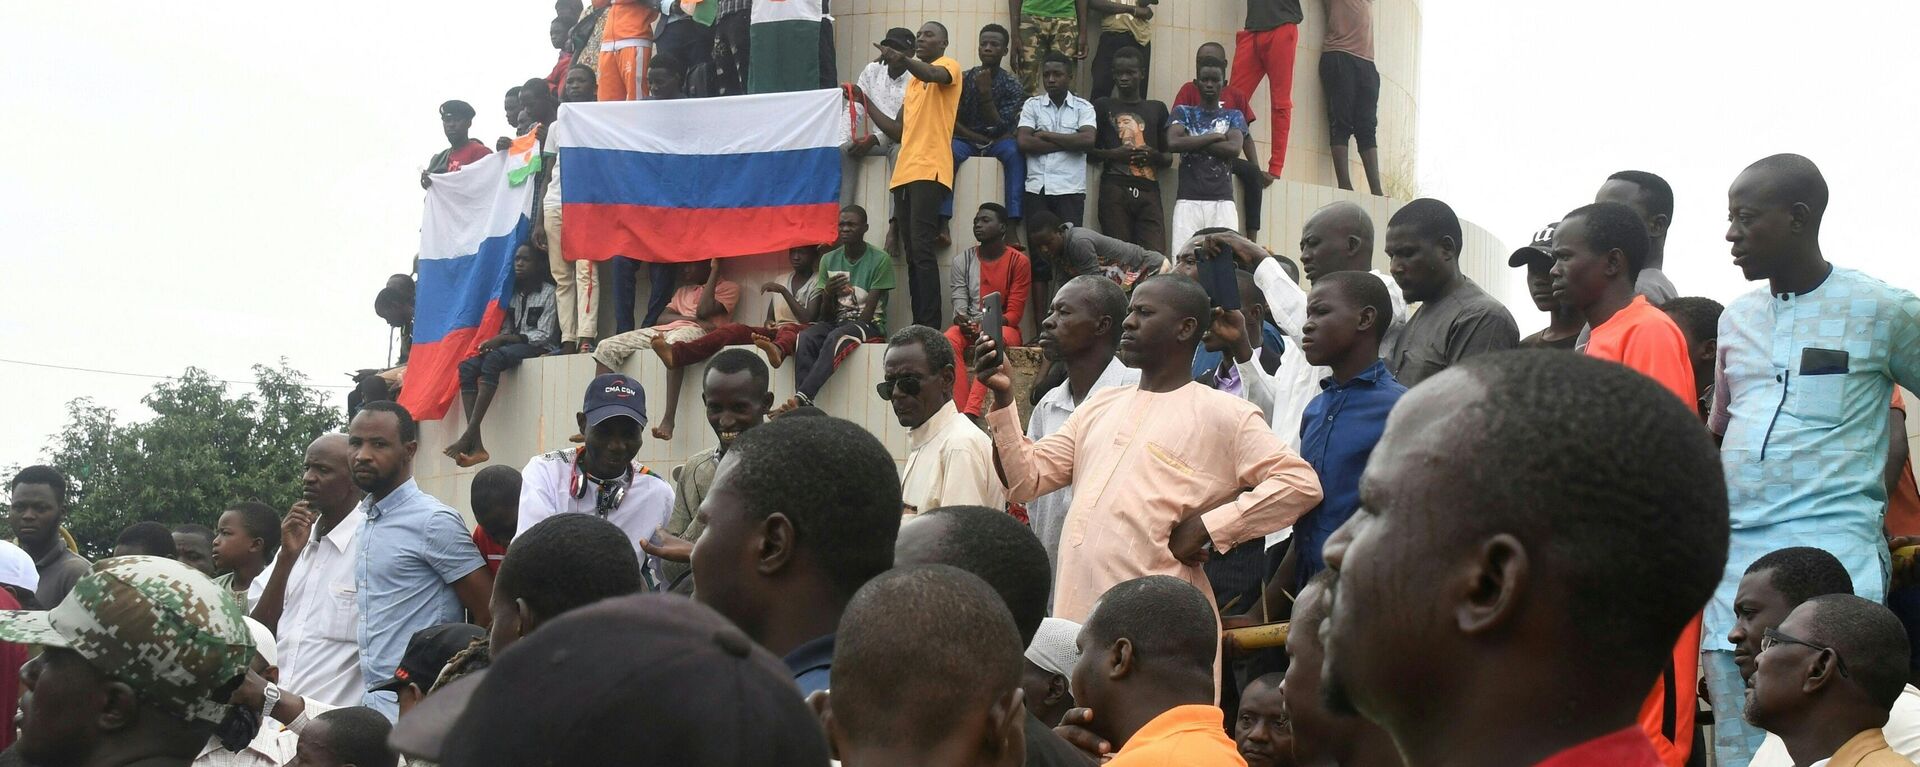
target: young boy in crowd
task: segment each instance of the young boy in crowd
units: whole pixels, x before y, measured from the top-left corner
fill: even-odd
[[[1007,208],[991,202],[981,205],[973,221],[973,233],[979,245],[959,251],[952,260],[950,271],[950,299],[953,309],[953,324],[945,330],[945,336],[956,350],[971,349],[979,334],[983,296],[998,292],[1002,298],[1003,337],[1009,347],[1021,345],[1020,323],[1023,319],[1031,283],[1030,263],[1026,253],[1005,240],[1009,222]],[[981,417],[986,389],[975,385],[971,375],[957,375],[953,387],[953,400],[962,414]]]
[[[1203,56],[1198,65],[1194,82],[1200,98],[1198,106],[1175,105],[1168,129],[1167,140],[1170,151],[1181,153],[1177,199],[1173,214],[1171,243],[1184,244],[1199,230],[1216,227],[1232,230],[1237,223],[1232,196],[1232,161],[1247,140],[1247,124],[1243,112],[1223,106],[1221,99],[1227,68],[1225,60]]]
[[[1537,309],[1549,315],[1549,326],[1521,340],[1520,348],[1547,348],[1573,350],[1586,323],[1585,318],[1576,310],[1568,306],[1555,295],[1551,270],[1555,263],[1552,253],[1552,239],[1557,222],[1534,234],[1531,244],[1516,249],[1509,257],[1509,267],[1525,267],[1527,271],[1526,283],[1529,294]]]
[[[676,289],[661,315],[659,324],[614,336],[603,341],[593,354],[599,375],[618,371],[635,352],[652,347],[655,338],[665,338],[669,343],[695,340],[714,329],[733,324],[732,313],[739,297],[738,283],[722,278],[716,261],[696,261],[679,265],[680,288]],[[675,411],[669,407],[651,432],[657,439],[670,440],[673,432]],[[678,369],[668,377],[668,402],[677,402],[682,375]]]
[[[1407,391],[1386,368],[1378,352],[1392,317],[1392,300],[1382,279],[1368,272],[1339,272],[1322,276],[1311,291],[1300,345],[1309,363],[1330,368],[1331,375],[1321,383],[1325,389],[1309,403],[1301,422],[1301,454],[1320,477],[1323,494],[1321,502],[1295,523],[1291,547],[1269,587],[1296,594],[1309,578],[1326,567],[1322,552],[1326,540],[1358,510],[1361,475],[1395,405]]]
[[[511,466],[493,465],[483,469],[474,476],[470,486],[471,507],[477,524],[472,533],[472,538],[491,572],[497,576],[518,524],[518,506],[521,487],[521,474]]]
[[[224,511],[218,519],[212,557],[216,570],[225,572],[214,581],[226,588],[251,611],[264,591],[266,579],[261,577],[272,561],[281,541],[279,516],[273,509],[259,502],[249,501],[237,504]]]
[[[1146,56],[1139,48],[1126,48],[1114,54],[1111,66],[1114,95],[1098,97],[1094,102],[1097,124],[1096,143],[1091,155],[1103,163],[1100,184],[1098,219],[1102,231],[1152,252],[1167,253],[1165,220],[1158,174],[1171,165],[1171,157],[1166,151],[1166,130],[1170,113],[1165,103],[1144,98]]]
[[[653,338],[652,348],[669,369],[677,369],[705,362],[725,347],[751,343],[766,353],[769,365],[779,367],[785,358],[793,354],[798,334],[825,314],[826,306],[822,287],[815,278],[821,250],[815,245],[801,245],[787,250],[791,269],[787,274],[760,287],[769,300],[764,325],[755,326],[738,323],[723,326],[693,340],[670,341],[664,335]],[[676,404],[670,399],[666,407],[672,411]]]
[[[1231,159],[1231,169],[1240,182],[1244,231],[1249,238],[1256,238],[1261,226],[1260,214],[1264,189],[1272,184],[1278,174],[1268,174],[1266,166],[1260,160],[1258,143],[1252,138],[1250,126],[1258,119],[1249,102],[1251,94],[1229,85],[1223,88],[1220,98],[1223,106],[1240,112],[1249,125],[1248,138],[1243,144],[1240,157]],[[1199,92],[1190,80],[1177,91],[1173,106],[1196,106],[1201,103]],[[1221,43],[1207,42],[1196,48],[1196,60],[1209,57],[1227,61],[1227,56]]]
[[[480,344],[476,354],[460,363],[458,370],[467,425],[463,435],[443,451],[462,468],[486,463],[490,457],[482,443],[482,423],[496,391],[501,373],[518,367],[525,360],[557,351],[560,332],[555,305],[555,288],[548,280],[548,258],[530,244],[522,244],[516,252],[513,264],[514,293],[508,304],[506,320],[499,334]]]

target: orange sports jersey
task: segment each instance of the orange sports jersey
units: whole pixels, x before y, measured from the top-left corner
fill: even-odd
[[[1633,301],[1592,331],[1585,353],[1590,356],[1619,363],[1653,379],[1671,391],[1691,408],[1698,408],[1692,368],[1685,339],[1678,327],[1664,312],[1653,306],[1642,296],[1636,296]]]
[[[657,11],[638,0],[594,0],[593,7],[598,8],[612,7],[607,12],[606,24],[602,39],[604,44],[622,40],[653,38],[653,27],[658,17]]]

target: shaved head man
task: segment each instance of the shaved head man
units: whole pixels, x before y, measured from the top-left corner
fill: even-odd
[[[1674,194],[1670,185],[1659,176],[1645,171],[1627,170],[1615,173],[1605,182],[1596,195],[1595,203],[1618,203],[1628,206],[1644,224],[1650,239],[1650,249],[1634,281],[1635,294],[1648,298],[1649,303],[1659,306],[1680,295],[1664,273],[1665,245],[1674,210]]]
[[[1722,437],[1721,458],[1729,490],[1733,552],[1705,614],[1703,666],[1717,719],[1716,750],[1722,764],[1745,764],[1763,736],[1738,717],[1747,696],[1731,647],[1722,640],[1734,626],[1733,599],[1746,568],[1764,553],[1795,545],[1815,545],[1832,553],[1853,577],[1855,594],[1874,602],[1885,599],[1885,468],[1891,438],[1888,411],[1894,385],[1920,388],[1920,300],[1910,291],[1826,260],[1819,237],[1830,193],[1819,168],[1803,155],[1781,154],[1759,160],[1742,171],[1728,189],[1727,235],[1733,262],[1749,280],[1767,283],[1729,302],[1720,318],[1708,428]],[[1782,477],[1819,477],[1819,481],[1780,483]]]
[[[365,686],[359,665],[359,647],[351,631],[341,632],[338,627],[343,617],[358,623],[357,607],[344,617],[338,593],[350,593],[355,584],[354,553],[365,513],[357,508],[365,494],[353,481],[348,467],[354,451],[345,434],[328,433],[314,440],[306,450],[302,480],[302,499],[287,512],[280,528],[280,551],[266,575],[267,582],[252,617],[276,632],[278,639],[280,683],[302,695],[334,706],[359,704]]]
[[[1662,764],[1637,722],[1642,703],[1665,668],[1674,642],[1706,601],[1727,554],[1726,494],[1714,447],[1688,407],[1649,378],[1611,363],[1551,350],[1521,350],[1474,358],[1411,390],[1394,410],[1363,474],[1361,508],[1325,545],[1333,598],[1323,627],[1325,696],[1333,711],[1362,714],[1389,732],[1409,764],[1533,765],[1545,761],[1642,767]]]
[[[1386,285],[1392,303],[1392,317],[1382,344],[1382,352],[1396,340],[1408,320],[1409,313],[1402,289],[1390,274],[1372,267],[1375,251],[1373,221],[1364,208],[1351,201],[1340,201],[1322,207],[1311,216],[1303,227],[1300,243],[1300,263],[1309,283],[1317,283],[1326,275],[1339,272],[1368,272],[1380,278]]]

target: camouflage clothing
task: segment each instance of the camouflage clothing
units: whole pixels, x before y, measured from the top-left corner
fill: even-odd
[[[0,640],[69,649],[108,676],[129,685],[144,702],[186,719],[219,724],[229,709],[224,700],[214,700],[216,693],[245,672],[254,647],[239,604],[199,571],[172,560],[147,555],[104,559],[76,583],[66,600],[49,612],[0,611]]]
[[[1079,20],[1072,18],[1049,18],[1022,14],[1019,25],[1022,58],[1017,74],[1026,93],[1043,93],[1038,77],[1042,60],[1048,53],[1056,51],[1070,58],[1077,58],[1081,53]]]

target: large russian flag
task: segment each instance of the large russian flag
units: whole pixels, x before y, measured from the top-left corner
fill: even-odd
[[[457,364],[474,353],[479,343],[497,334],[504,321],[506,305],[511,296],[513,253],[531,234],[530,212],[535,183],[511,183],[512,153],[499,152],[448,174],[435,175],[427,192],[422,224],[413,341],[399,401],[418,421],[442,418],[458,392]]]
[[[841,90],[824,90],[700,99],[565,104],[549,137],[557,147],[562,180],[563,250],[570,259],[603,260],[619,255],[651,262],[683,262],[781,251],[796,245],[826,243],[836,239],[841,147],[851,127]]]

